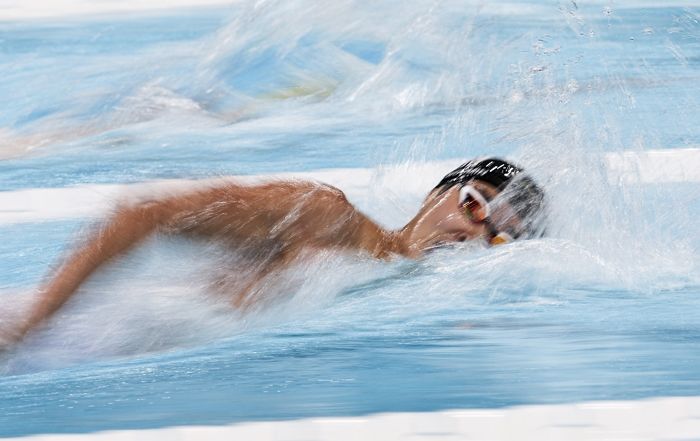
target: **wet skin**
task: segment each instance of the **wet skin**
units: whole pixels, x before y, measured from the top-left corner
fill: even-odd
[[[470,221],[459,206],[459,186],[452,187],[443,192],[434,190],[426,198],[416,216],[398,231],[386,230],[357,210],[337,188],[319,183],[299,181],[270,182],[258,185],[244,185],[229,180],[205,189],[166,196],[144,202],[123,204],[117,207],[112,216],[95,229],[87,240],[76,247],[47,279],[40,289],[27,317],[12,331],[2,331],[0,345],[19,341],[28,333],[42,324],[60,308],[94,272],[111,260],[127,252],[149,236],[156,233],[197,237],[228,245],[262,262],[252,280],[235,293],[230,301],[236,308],[246,308],[256,301],[254,288],[266,275],[279,270],[315,250],[331,249],[368,255],[378,259],[389,259],[395,256],[418,258],[428,250],[445,244],[483,238],[487,233],[485,225]],[[479,181],[471,181],[472,185],[489,199],[499,193],[492,185]]]
[[[459,186],[454,186],[443,192],[434,189],[426,198],[418,213],[400,232],[412,253],[408,257],[418,257],[426,251],[438,246],[455,242],[461,242],[486,238],[488,231],[484,224],[470,221],[459,204]],[[479,181],[473,180],[468,182],[488,199],[492,199],[499,193],[493,185]]]

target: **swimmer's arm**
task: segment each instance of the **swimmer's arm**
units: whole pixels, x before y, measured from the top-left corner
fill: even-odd
[[[175,232],[213,237],[231,241],[238,245],[247,241],[266,241],[284,249],[286,258],[282,262],[291,262],[290,256],[297,256],[302,249],[341,249],[368,253],[376,258],[387,258],[392,254],[404,254],[394,234],[382,228],[354,207],[347,199],[342,191],[327,185],[308,182],[286,182],[282,181],[255,186],[230,185],[214,189],[200,197],[209,200],[209,207],[189,211],[193,215],[175,216],[169,227]]]
[[[163,226],[169,233],[204,235],[239,243],[246,240],[271,240],[282,245],[284,252],[270,262],[250,286],[246,287],[235,304],[247,302],[246,296],[262,278],[271,272],[284,268],[306,247],[351,249],[367,251],[376,257],[385,258],[388,252],[394,252],[386,243],[383,230],[355,209],[338,190],[301,183],[275,183],[254,187],[230,185],[145,204],[122,207],[57,269],[42,287],[38,299],[13,337],[18,342],[29,332],[42,324],[67,302],[85,280],[109,260],[128,251],[156,230]]]
[[[230,200],[229,190],[234,189],[235,196],[241,198],[245,205],[252,205],[251,194],[245,194],[244,187],[232,186],[222,193],[222,189],[212,189],[146,203],[122,206],[80,246],[72,252],[48,278],[46,282],[40,287],[37,299],[31,307],[27,316],[12,332],[4,331],[1,339],[11,344],[21,341],[25,335],[38,327],[48,319],[67,302],[90,276],[103,265],[115,257],[127,252],[156,230],[164,226],[169,232],[181,234],[196,233],[222,236],[231,231],[231,219],[226,219],[231,213],[221,213],[217,208],[219,203]],[[233,229],[245,233],[244,223],[239,222]]]
[[[113,258],[127,251],[151,233],[163,221],[164,209],[156,204],[131,207],[123,207],[102,227],[95,231],[83,246],[72,252],[49,279],[40,289],[39,298],[31,308],[28,316],[20,325],[16,332],[10,337],[15,341],[19,341],[28,333],[43,323],[59,309],[77,290],[82,283],[97,269],[102,265]]]
[[[236,236],[258,234],[262,231],[246,231],[253,223],[239,221],[252,218],[243,210],[231,218],[231,212],[220,212],[219,205],[223,202],[225,207],[230,206],[226,202],[233,199],[239,208],[255,205],[252,197],[260,194],[246,187],[232,186],[224,189],[216,188],[151,202],[119,207],[113,216],[92,233],[88,239],[65,259],[40,288],[37,299],[30,309],[27,317],[10,331],[2,331],[0,338],[5,345],[19,342],[30,332],[38,327],[59,310],[92,274],[111,259],[127,252],[156,230],[164,227],[169,233],[182,234],[196,233],[224,237],[232,233]]]

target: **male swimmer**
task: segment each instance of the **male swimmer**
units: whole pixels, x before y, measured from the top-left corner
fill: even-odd
[[[113,215],[48,278],[28,314],[12,335],[4,338],[16,342],[43,323],[71,297],[86,279],[105,263],[126,252],[148,236],[157,232],[207,238],[232,247],[262,263],[251,281],[236,291],[231,301],[235,307],[245,308],[256,301],[254,286],[267,275],[316,250],[331,249],[360,253],[384,260],[398,255],[416,259],[430,249],[454,242],[482,239],[493,245],[542,234],[544,194],[534,181],[514,165],[496,158],[469,161],[446,175],[427,196],[417,214],[400,230],[390,231],[381,227],[351,205],[342,191],[324,184],[299,181],[283,181],[252,185],[228,182],[209,188],[118,207]]]

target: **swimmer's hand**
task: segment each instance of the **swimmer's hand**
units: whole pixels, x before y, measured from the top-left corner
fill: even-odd
[[[22,315],[20,311],[13,311],[5,310],[0,312],[0,353],[6,352],[19,345],[30,331],[30,326],[26,319]]]

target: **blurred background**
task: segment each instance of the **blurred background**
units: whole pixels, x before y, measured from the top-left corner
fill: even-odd
[[[700,391],[700,314],[698,145],[700,141],[700,8],[694,1],[531,1],[494,3],[479,1],[236,1],[189,5],[183,2],[4,2],[0,7],[0,189],[0,326],[10,326],[25,309],[42,279],[124,191],[112,185],[227,176],[295,176],[337,184],[359,208],[386,226],[398,228],[410,219],[440,177],[470,157],[492,155],[509,158],[526,168],[547,191],[551,224],[546,238],[490,249],[474,244],[441,250],[420,261],[375,262],[358,256],[325,255],[266,280],[264,290],[272,302],[252,314],[240,315],[211,290],[211,279],[223,275],[232,286],[246,273],[245,261],[214,245],[157,237],[91,280],[52,322],[23,345],[0,356],[0,436],[154,427],[456,408],[499,408],[515,405],[698,395]],[[61,215],[47,217],[39,208],[57,205]],[[31,199],[34,212],[20,208]]]

